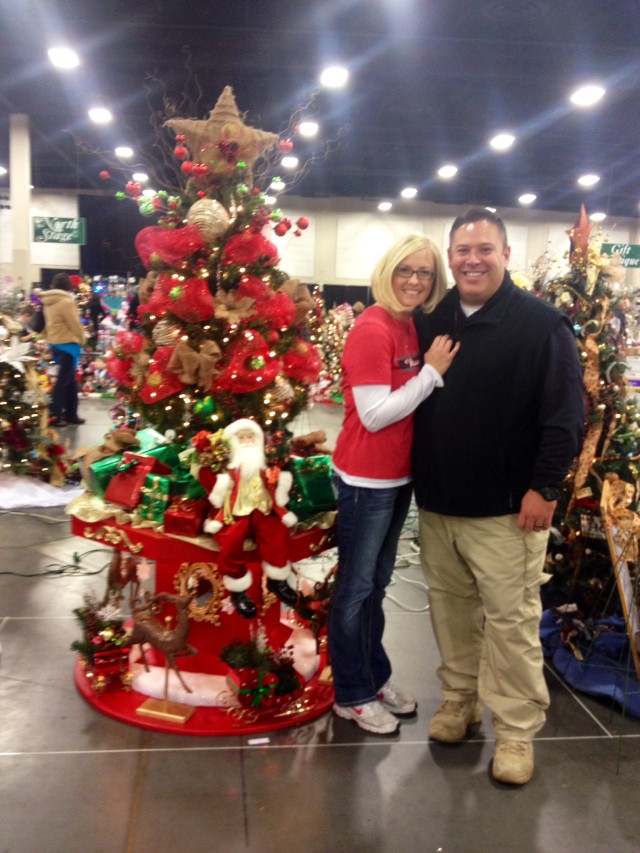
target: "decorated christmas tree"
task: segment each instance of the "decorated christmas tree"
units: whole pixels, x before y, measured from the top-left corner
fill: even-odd
[[[138,202],[144,213],[156,213],[158,222],[137,234],[136,247],[148,274],[140,289],[140,332],[119,331],[106,358],[110,374],[116,378],[127,403],[127,418],[134,420],[141,418],[163,433],[171,429],[182,444],[202,430],[215,430],[242,416],[255,419],[270,436],[285,433],[288,424],[306,405],[309,384],[315,381],[322,366],[318,350],[302,337],[296,323],[295,294],[299,284],[279,268],[278,250],[271,237],[283,216],[268,205],[263,191],[253,184],[254,165],[266,151],[289,141],[243,123],[231,89],[227,86],[206,120],[172,118],[166,123],[175,136],[175,154],[186,182],[181,194],[160,191],[152,202],[142,196],[141,186],[130,182],[124,191]]]
[[[582,359],[586,402],[586,423],[584,443],[577,462],[565,482],[555,521],[555,530],[551,538],[548,565],[554,577],[550,587],[542,593],[552,603],[574,602],[582,614],[597,618],[620,609],[611,552],[603,523],[601,502],[605,482],[613,493],[625,494],[618,509],[630,524],[636,518],[638,477],[640,473],[640,424],[634,395],[625,380],[627,342],[624,333],[627,296],[623,286],[624,270],[619,259],[601,254],[602,238],[594,236],[584,208],[575,225],[568,232],[570,240],[569,271],[551,280],[538,279],[534,284],[534,291],[557,306],[572,321]]]

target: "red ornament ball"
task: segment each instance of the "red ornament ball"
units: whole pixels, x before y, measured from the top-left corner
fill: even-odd
[[[185,160],[189,157],[189,153],[186,147],[182,145],[176,145],[173,152],[176,159],[181,160]]]
[[[290,153],[293,148],[293,142],[289,139],[284,139],[279,142],[279,149],[281,153],[286,154]]]
[[[142,185],[133,181],[129,181],[125,186],[125,192],[130,196],[134,198],[140,196],[142,192]]]
[[[305,217],[301,217],[297,219],[296,224],[298,228],[302,230],[306,230],[309,226],[309,220]]]
[[[302,236],[302,231],[298,229],[297,228],[294,232],[294,236],[298,237]]]
[[[285,236],[288,230],[287,226],[283,220],[275,226],[274,231],[276,235],[281,236]]]
[[[99,175],[100,179],[105,180],[107,180],[111,178],[111,177],[110,173],[106,170],[102,170],[104,171],[100,171]]]
[[[180,143],[183,143],[185,140],[186,139],[185,134],[180,134],[176,135],[176,141]]]
[[[181,165],[181,170],[185,175],[190,176],[193,172],[195,164],[191,161],[185,160]]]

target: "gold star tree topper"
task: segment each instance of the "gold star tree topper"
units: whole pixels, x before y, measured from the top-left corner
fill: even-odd
[[[213,174],[230,174],[243,164],[245,169],[245,182],[251,185],[253,165],[260,156],[278,141],[278,135],[245,125],[238,110],[232,88],[227,85],[206,120],[186,119],[170,119],[165,124],[178,135],[184,135],[185,142],[195,162],[205,164]]]

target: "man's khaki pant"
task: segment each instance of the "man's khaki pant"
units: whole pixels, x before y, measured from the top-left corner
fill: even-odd
[[[541,609],[539,587],[547,578],[543,571],[549,531],[527,532],[517,526],[517,515],[479,518],[452,517],[420,510],[419,517],[422,565],[429,589],[431,619],[442,662],[437,672],[442,684],[442,695],[445,700],[471,700],[477,696],[492,711],[496,737],[511,740],[531,740],[544,724],[549,697],[543,673],[543,658],[539,636]]]

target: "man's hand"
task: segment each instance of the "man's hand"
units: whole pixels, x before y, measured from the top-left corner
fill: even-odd
[[[518,519],[518,525],[522,528],[528,531],[545,531],[550,528],[557,503],[557,501],[547,501],[537,492],[531,489],[527,491],[522,500],[520,512]]]

